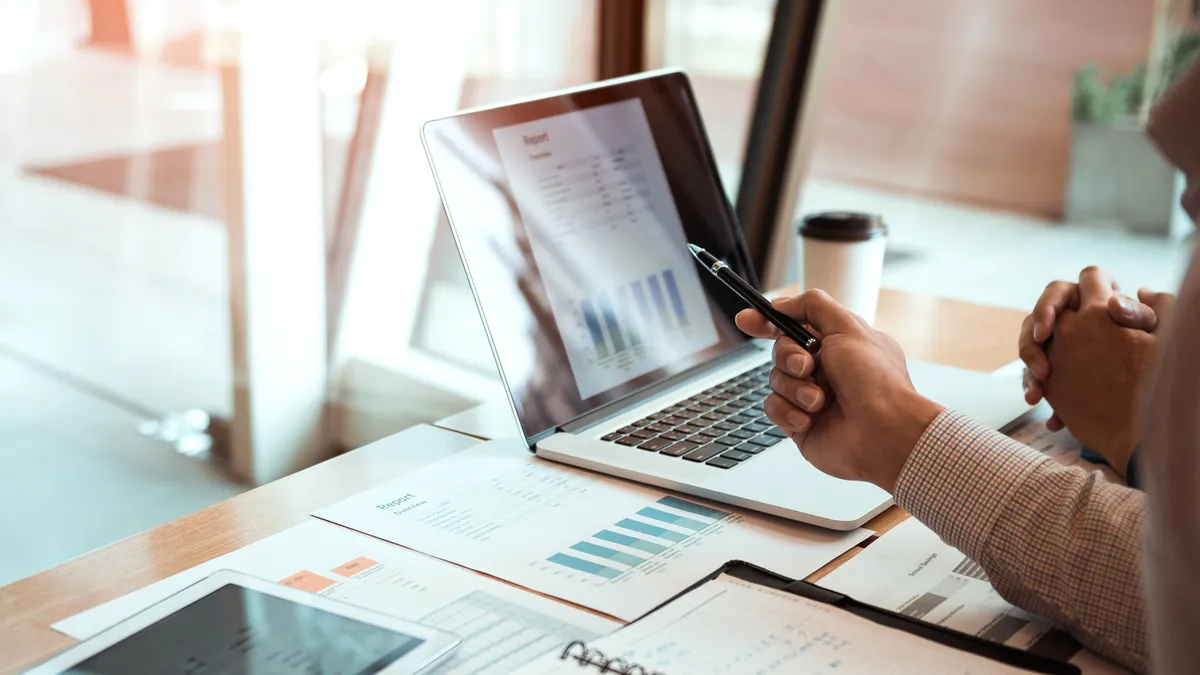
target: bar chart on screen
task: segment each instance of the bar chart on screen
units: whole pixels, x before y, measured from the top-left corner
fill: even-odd
[[[603,366],[620,367],[623,362],[629,362],[645,354],[643,343],[656,341],[669,332],[686,329],[688,325],[688,314],[673,271],[666,269],[643,279],[638,279],[609,293],[600,293],[579,302],[579,312],[594,349],[594,363]]]

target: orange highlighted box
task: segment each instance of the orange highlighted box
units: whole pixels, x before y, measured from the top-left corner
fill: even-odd
[[[333,573],[346,577],[350,577],[370,567],[375,566],[377,562],[365,557],[359,557],[332,570]]]
[[[309,592],[316,593],[335,584],[336,582],[306,570],[300,572],[285,579],[280,582],[284,585],[301,590]]]

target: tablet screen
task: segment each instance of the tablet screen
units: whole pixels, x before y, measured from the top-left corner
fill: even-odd
[[[363,675],[379,672],[422,644],[424,640],[238,586],[229,584],[64,671],[73,674],[106,675],[141,673],[148,675],[268,675],[302,673],[314,675]]]

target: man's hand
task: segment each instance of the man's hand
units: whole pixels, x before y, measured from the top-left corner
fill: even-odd
[[[1067,311],[1080,309],[1080,283],[1056,281],[1049,284],[1037,302],[1032,313],[1025,318],[1018,341],[1019,356],[1026,365],[1024,377],[1025,399],[1031,405],[1035,405],[1045,397],[1044,382],[1050,375],[1050,362],[1046,354],[1046,343],[1052,335],[1057,318]],[[1155,292],[1140,288],[1137,301],[1120,293],[1119,285],[1102,269],[1095,267],[1084,268],[1080,275],[1081,282],[1086,279],[1095,289],[1097,284],[1110,283],[1112,292],[1108,294],[1107,309],[1112,320],[1122,326],[1151,333],[1156,332],[1168,322],[1175,298],[1172,294]],[[1059,416],[1053,414],[1046,424],[1054,432],[1065,426]],[[1118,470],[1124,472],[1123,464]]]
[[[1056,416],[1081,443],[1103,456],[1115,470],[1123,474],[1132,451],[1140,437],[1140,422],[1136,414],[1140,391],[1152,366],[1157,338],[1152,332],[1120,326],[1112,319],[1111,302],[1114,296],[1112,279],[1100,269],[1088,268],[1080,275],[1078,310],[1068,309],[1058,316],[1046,352],[1050,374],[1041,384],[1047,401],[1053,406]]]
[[[890,492],[916,443],[943,408],[917,394],[908,375],[902,350],[892,338],[868,326],[862,319],[842,307],[823,291],[816,290],[772,303],[777,310],[813,328],[823,339],[818,357],[811,356],[792,340],[785,337],[756,310],[745,310],[737,315],[737,325],[752,337],[776,339],[770,385],[774,393],[767,398],[765,408],[768,418],[791,436],[806,459],[822,471],[839,478],[871,482]],[[811,377],[819,366],[815,382]]]

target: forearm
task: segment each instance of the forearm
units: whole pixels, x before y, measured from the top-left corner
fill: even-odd
[[[1099,473],[1064,467],[1031,449],[948,411],[931,425],[906,464],[897,483],[896,502],[982,566],[999,593],[1013,604],[1062,624],[1091,649],[1140,671],[1147,668],[1146,612],[1140,576],[1141,540],[1145,512],[1144,497],[1141,492],[1106,483]]]

